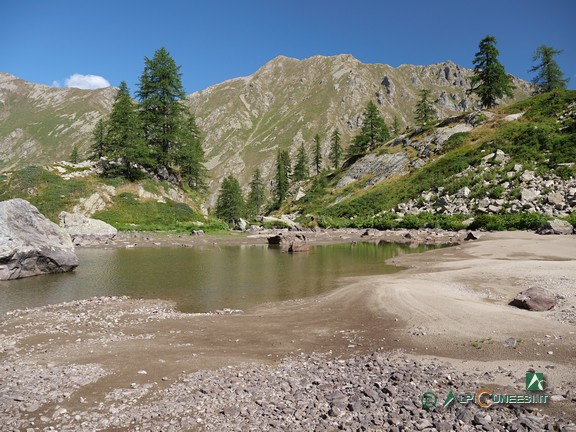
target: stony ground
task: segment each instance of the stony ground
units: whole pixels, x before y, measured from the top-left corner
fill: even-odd
[[[553,431],[576,432],[576,379],[574,375],[574,309],[576,298],[572,239],[542,239],[526,234],[511,234],[498,239],[393,259],[409,270],[393,275],[362,278],[321,297],[264,305],[248,311],[224,310],[206,314],[180,314],[169,302],[112,297],[90,299],[20,311],[13,311],[0,318],[0,431],[93,431],[97,430],[154,431],[251,431],[255,430],[326,431],[336,430],[461,431]],[[478,407],[475,403],[441,406],[448,393],[472,393],[485,388],[496,393],[524,393],[526,370],[544,372],[548,383],[545,392],[551,400],[547,405]],[[511,294],[531,286],[546,286],[559,296],[559,305],[552,311],[535,315],[506,306]],[[385,233],[337,233],[343,242],[364,239],[387,240]],[[422,408],[421,395],[429,390],[438,394],[438,405],[430,410]],[[395,233],[410,242],[414,237],[436,239],[435,232]],[[116,247],[132,241],[144,246],[156,239],[122,239]],[[179,242],[177,236],[159,242]],[[463,326],[470,319],[479,325]]]
[[[576,426],[562,410],[576,401],[572,383],[546,391],[554,397],[553,409],[536,405],[525,407],[500,406],[483,409],[474,404],[455,404],[445,409],[440,406],[449,392],[460,393],[475,392],[482,388],[515,394],[524,388],[524,372],[502,367],[488,373],[480,369],[464,372],[439,359],[415,359],[399,350],[352,354],[332,352],[288,355],[278,361],[247,361],[213,369],[176,364],[184,370],[176,370],[166,363],[175,362],[166,351],[167,360],[151,356],[158,365],[143,362],[126,365],[115,364],[106,358],[106,349],[133,343],[153,342],[158,336],[148,332],[152,328],[187,316],[173,310],[169,304],[135,301],[125,298],[96,298],[67,304],[9,313],[0,324],[0,431],[76,430],[135,430],[171,431],[192,430],[221,431],[283,430],[324,431],[338,430],[511,431],[549,430],[576,431]],[[420,398],[425,391],[434,391],[439,397],[438,407],[429,410],[423,409]],[[351,330],[342,332],[348,348],[362,343],[362,337]],[[224,318],[235,311],[221,311],[199,317]],[[198,355],[180,345],[180,355]],[[92,353],[84,356],[73,352],[73,346]],[[135,332],[138,327],[148,331]]]

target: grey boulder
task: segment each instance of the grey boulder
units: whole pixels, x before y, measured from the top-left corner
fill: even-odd
[[[79,261],[74,251],[74,247],[69,235],[57,225],[41,214],[36,207],[23,199],[11,199],[0,203],[0,280],[8,280],[50,273],[59,273],[71,271],[78,266]]]
[[[59,224],[70,236],[74,245],[79,246],[86,246],[92,244],[106,243],[113,239],[117,234],[117,229],[103,221],[86,217],[80,214],[75,213],[61,212],[59,215]]]
[[[530,288],[517,294],[517,295],[510,303],[512,306],[533,311],[547,311],[556,305],[557,301],[555,294],[547,289],[541,288]]]
[[[557,234],[568,235],[574,233],[574,227],[567,221],[560,219],[553,219],[545,222],[537,231],[540,234],[548,235],[551,234]]]

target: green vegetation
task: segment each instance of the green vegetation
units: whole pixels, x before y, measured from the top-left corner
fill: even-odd
[[[152,59],[145,58],[145,67],[139,81],[139,87],[136,93],[140,104],[133,102],[128,88],[124,80],[120,85],[112,110],[108,118],[98,122],[93,132],[92,157],[97,158],[105,157],[109,160],[105,167],[105,175],[110,176],[122,175],[132,182],[146,175],[145,169],[172,181],[176,177],[179,183],[200,192],[205,189],[206,170],[204,166],[204,153],[201,143],[201,134],[194,117],[184,105],[185,94],[182,84],[180,70],[166,49],[162,48],[156,51]]]
[[[114,202],[112,206],[105,211],[95,214],[93,217],[104,221],[123,231],[136,230],[140,231],[169,230],[185,231],[191,228],[198,229],[197,222],[203,222],[204,220],[200,215],[192,210],[188,205],[181,203],[177,203],[169,200],[165,203],[160,203],[153,200],[140,201],[134,193],[124,192],[114,197]]]
[[[569,80],[563,78],[563,74],[554,58],[554,57],[562,52],[561,50],[556,50],[551,47],[545,45],[541,45],[537,49],[532,60],[539,63],[532,67],[529,72],[535,72],[536,74],[532,81],[535,84],[540,87],[540,92],[549,92],[554,90],[565,89]]]
[[[261,176],[260,170],[257,168],[254,173],[250,182],[250,189],[247,200],[246,205],[246,211],[248,219],[252,219],[260,215],[262,209],[266,200],[264,182]]]
[[[420,95],[420,98],[416,105],[415,112],[415,118],[416,124],[424,128],[430,125],[435,119],[437,114],[430,99],[431,93],[430,89],[423,89],[419,91]]]
[[[274,187],[274,201],[273,205],[275,209],[280,208],[287,195],[290,183],[291,166],[289,154],[287,150],[279,150],[277,155],[276,164],[276,169]]]
[[[314,164],[316,172],[316,175],[319,175],[322,169],[322,157],[321,148],[320,137],[317,133],[314,137],[315,146],[314,147]]]
[[[231,224],[233,224],[245,216],[245,204],[240,185],[237,179],[232,176],[228,176],[223,180],[217,200],[215,214],[218,218]]]
[[[303,181],[309,177],[308,156],[304,147],[304,143],[301,143],[301,145],[296,156],[296,159],[293,171],[293,181]]]
[[[25,199],[37,207],[39,211],[51,220],[57,223],[59,213],[64,210],[69,209],[76,203],[79,198],[86,195],[90,188],[88,180],[82,179],[78,179],[64,180],[57,174],[47,171],[41,167],[29,166],[11,174],[7,180],[0,182],[0,201],[15,198],[20,198]]]
[[[576,159],[576,132],[574,117],[563,115],[571,104],[576,103],[576,91],[563,90],[539,95],[502,109],[503,114],[525,112],[517,121],[483,125],[471,132],[453,134],[443,145],[443,154],[429,162],[421,168],[367,188],[364,181],[359,180],[341,189],[334,189],[342,173],[321,177],[324,183],[323,188],[313,182],[305,198],[299,201],[298,211],[318,215],[319,225],[327,227],[364,227],[383,228],[441,226],[458,226],[464,219],[459,217],[440,216],[447,219],[430,220],[428,216],[413,216],[402,218],[387,213],[400,203],[413,199],[418,200],[423,192],[443,187],[446,194],[453,194],[465,186],[472,190],[470,198],[499,197],[520,198],[519,175],[507,177],[517,163],[525,169],[535,170],[538,175],[554,174],[566,179],[576,174],[576,167],[568,164]],[[545,217],[532,213],[506,213],[505,207],[501,215],[478,215],[473,226],[478,229],[496,230],[511,229],[535,229],[545,221]],[[510,156],[507,163],[484,172],[468,169],[480,164],[482,158],[498,149]],[[507,189],[502,185],[492,185],[497,178],[507,179],[510,184]],[[335,197],[345,197],[345,199],[335,203]],[[571,221],[576,222],[576,216],[571,216]]]
[[[334,169],[339,169],[340,163],[342,157],[342,153],[341,138],[339,130],[335,129],[331,136],[330,147],[330,153],[329,157]]]
[[[512,97],[512,92],[513,88],[511,76],[507,75],[504,66],[498,61],[499,52],[496,47],[496,41],[495,37],[488,35],[479,43],[479,50],[476,54],[473,60],[475,74],[471,78],[471,89],[468,93],[474,93],[479,97],[483,107],[491,108],[496,106],[497,100],[505,96]]]
[[[383,144],[390,139],[390,133],[384,120],[379,114],[377,106],[371,101],[369,101],[363,114],[363,125],[361,131],[353,138],[352,143],[348,149],[348,157],[357,157],[365,155],[368,151],[372,151]]]

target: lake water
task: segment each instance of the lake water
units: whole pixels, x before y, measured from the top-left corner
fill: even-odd
[[[179,310],[186,312],[203,312],[226,308],[241,309],[261,303],[313,296],[336,288],[341,277],[381,274],[399,271],[396,267],[383,263],[387,259],[399,254],[427,250],[424,246],[411,249],[404,245],[360,243],[313,246],[309,253],[285,254],[276,249],[269,249],[266,245],[178,248],[90,249],[77,249],[81,265],[72,273],[49,275],[0,282],[0,315],[9,310],[40,306],[98,296],[125,295],[136,298],[157,298],[175,301]]]

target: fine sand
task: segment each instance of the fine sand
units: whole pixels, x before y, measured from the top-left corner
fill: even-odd
[[[573,389],[576,381],[576,236],[539,236],[531,232],[485,234],[478,240],[419,254],[402,255],[389,262],[406,268],[399,273],[342,280],[340,288],[319,297],[264,305],[246,311],[188,315],[179,313],[167,302],[119,298],[90,300],[10,313],[0,321],[0,363],[7,371],[12,365],[31,364],[36,370],[58,366],[98,365],[102,376],[83,385],[72,397],[46,400],[42,410],[48,412],[55,407],[69,411],[97,409],[115,389],[152,383],[159,389],[165,388],[181,374],[247,363],[272,364],[285,357],[316,352],[343,358],[379,351],[400,350],[413,357],[433,357],[448,361],[460,370],[493,372],[500,367],[516,372],[516,379],[529,369],[544,371],[551,394],[557,389]],[[548,288],[561,298],[558,305],[549,312],[532,312],[511,307],[507,303],[520,291],[533,286]],[[552,413],[576,419],[575,403],[568,399],[546,408]],[[26,394],[26,379],[23,375],[19,392]],[[514,384],[513,380],[502,377],[501,385]],[[515,338],[515,346],[505,346],[504,341]],[[342,241],[350,241],[351,235],[337,236]],[[165,243],[148,237],[147,243]],[[353,241],[361,241],[357,233]]]

